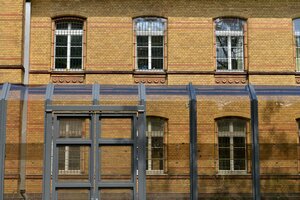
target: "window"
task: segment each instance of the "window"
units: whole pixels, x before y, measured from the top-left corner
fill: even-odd
[[[216,49],[216,63],[217,71],[243,71],[244,67],[244,29],[245,21],[240,19],[230,18],[219,18],[215,20]]]
[[[157,117],[148,117],[147,120],[147,129],[146,133],[147,141],[146,151],[147,153],[146,162],[146,167],[148,171],[148,173],[155,174],[153,173],[162,174],[164,171],[164,158],[165,154],[164,149],[164,140],[165,122],[166,121],[161,118]]]
[[[246,124],[245,120],[234,118],[228,118],[222,119],[217,121],[218,133],[218,156],[219,154],[218,168],[219,172],[223,173],[230,172],[228,173],[235,172],[246,172],[246,166],[247,162],[246,157]]]
[[[299,71],[300,71],[300,17],[299,19],[295,19],[294,22],[294,31],[295,37],[296,57],[295,55],[296,59],[296,70]]]
[[[81,148],[80,146],[63,146],[59,147],[59,158],[58,162],[59,168],[59,174],[80,174],[81,172],[81,151],[82,153]],[[83,126],[83,120],[79,119],[73,119],[69,118],[71,119],[61,119],[60,122],[59,134],[59,138],[82,138]]]
[[[158,18],[136,18],[135,21],[136,48],[136,65],[138,70],[164,70],[164,59],[165,39],[166,19]]]
[[[54,70],[60,71],[77,70],[83,70],[83,22],[78,20],[60,20],[55,23],[55,27],[54,54]]]

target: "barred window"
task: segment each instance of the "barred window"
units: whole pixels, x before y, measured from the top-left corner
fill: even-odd
[[[135,24],[136,46],[136,65],[138,70],[164,70],[164,57],[165,41],[166,19],[158,18],[138,18],[134,20]]]
[[[59,174],[80,174],[81,172],[81,153],[83,148],[79,146],[61,146],[58,150],[59,154],[59,158],[58,163]],[[59,134],[59,138],[82,138],[83,128],[83,120],[81,119],[66,118],[60,120]]]
[[[295,19],[294,22],[294,27],[295,43],[296,53],[295,57],[296,61],[296,70],[299,71],[300,71],[300,17],[299,19]]]
[[[219,18],[215,20],[215,26],[216,48],[216,65],[217,71],[243,71],[244,67],[244,29],[245,21],[240,19],[232,18]]]
[[[228,173],[241,171],[243,172],[246,171],[247,160],[246,159],[246,124],[245,120],[240,119],[236,118],[224,118],[226,119],[221,119],[217,121],[218,133],[218,148],[219,160],[218,164],[219,172],[230,172]]]
[[[146,163],[148,174],[162,174],[164,171],[164,160],[165,156],[164,145],[164,140],[165,122],[166,121],[161,118],[157,117],[148,117],[147,120],[147,129],[146,134],[147,140],[146,153],[147,151]]]
[[[83,22],[78,20],[60,20],[56,22],[55,27],[54,51],[54,70],[60,71],[73,70],[83,70]]]

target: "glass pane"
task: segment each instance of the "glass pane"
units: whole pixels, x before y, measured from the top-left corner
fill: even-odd
[[[246,122],[243,120],[232,120],[233,126],[233,131],[236,132],[245,132],[246,130],[245,131],[246,127]]]
[[[296,58],[300,58],[300,48],[296,48]]]
[[[228,45],[228,37],[226,36],[216,36],[216,42],[218,47],[227,47]]]
[[[101,118],[100,122],[101,124],[101,128],[100,137],[103,138],[128,138],[126,139],[132,138],[132,119],[130,118]]]
[[[243,31],[243,28],[245,21],[241,19],[235,18],[219,18],[215,20],[216,30],[219,31]]]
[[[163,59],[152,59],[152,69],[163,69]]]
[[[297,36],[296,39],[296,47],[300,47],[300,36]]]
[[[296,32],[300,32],[300,18],[298,19],[296,19],[292,22],[294,22],[294,31]]]
[[[90,152],[90,148],[86,146],[70,145],[62,145],[58,147],[58,180],[61,181],[88,181],[89,177],[89,168]]]
[[[222,119],[217,121],[218,129],[219,132],[229,132],[229,125],[230,121],[227,119]]]
[[[217,58],[226,59],[228,58],[228,48],[226,47],[222,48],[217,48]]]
[[[74,36],[75,35],[71,36],[71,46],[82,46],[82,36],[76,36],[78,35]]]
[[[231,36],[231,46],[234,47],[242,47],[243,45],[243,37],[241,36]]]
[[[67,46],[67,39],[68,41],[67,36],[61,35],[56,35],[56,46]]]
[[[226,159],[227,160],[221,160],[220,158],[219,163],[219,170],[230,170],[230,160]]]
[[[148,59],[138,59],[138,69],[148,69]]]
[[[162,18],[139,18],[135,19],[136,26],[136,30],[139,31],[149,33],[149,32],[156,33],[154,32],[159,32],[159,33],[164,31],[165,29],[165,22],[166,20]]]
[[[147,48],[148,44],[148,36],[137,36],[137,46],[146,46]]]
[[[218,137],[219,148],[220,147],[230,147],[230,138],[228,137]]]
[[[132,176],[132,147],[128,146],[103,146],[99,148],[100,152],[99,154],[100,158],[99,157],[100,163],[100,177],[101,181],[112,182],[128,181],[131,180]]]
[[[57,22],[56,25],[56,30],[67,30],[68,28],[68,22],[66,21],[59,21],[61,22]]]
[[[130,189],[101,189],[99,192],[99,194],[100,200],[132,200],[133,198],[133,191]]]
[[[161,47],[156,47],[154,48],[153,46],[152,51],[152,57],[157,57],[162,58],[163,56],[163,48]]]
[[[238,58],[243,59],[243,48],[232,48],[231,50],[231,54],[232,58],[237,59]]]
[[[74,30],[82,30],[83,28],[83,22],[77,21],[73,21],[75,22],[71,22],[71,29]]]
[[[232,70],[242,70],[243,68],[243,59],[234,59],[230,60],[232,61]]]
[[[90,197],[90,191],[85,189],[61,189],[57,190],[57,192],[58,200],[88,200]]]
[[[71,47],[71,57],[77,57],[81,58],[82,56],[82,47]]]
[[[66,69],[67,67],[67,59],[57,58],[55,60],[55,68],[58,69]]]
[[[57,57],[61,57],[59,58],[64,57],[66,58],[67,56],[67,47],[56,47],[55,52],[55,56]]]
[[[236,160],[235,158],[234,163],[234,170],[245,170],[246,169],[245,164],[245,160]]]
[[[147,59],[148,55],[148,47],[138,47],[137,50],[137,56],[140,57],[146,57]]]
[[[81,138],[86,139],[90,138],[90,119],[78,118],[73,117],[75,118],[61,118],[59,124],[60,124],[59,131],[59,138]]]
[[[300,58],[297,58],[296,61],[296,67],[297,71],[300,71]]]
[[[163,149],[163,137],[152,137],[151,148],[152,152],[151,150],[152,167],[152,170],[163,170],[163,160],[164,156]]]
[[[164,37],[162,36],[152,36],[151,40],[152,46],[163,46],[164,44]]]
[[[220,70],[228,70],[228,59],[217,59],[217,69]]]
[[[81,69],[82,67],[82,59],[75,59],[73,58],[69,61],[71,61],[70,66],[71,69]]]

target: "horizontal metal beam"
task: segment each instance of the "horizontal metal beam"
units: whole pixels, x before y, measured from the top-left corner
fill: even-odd
[[[100,145],[133,145],[134,143],[134,141],[130,139],[99,139],[98,142]]]
[[[144,111],[144,106],[140,105],[136,106],[101,106],[97,105],[83,106],[84,105],[78,106],[59,106],[47,105],[46,108],[46,112],[52,112],[67,111],[71,111],[75,112],[78,111],[82,111],[91,112],[89,111],[97,112],[97,111],[101,113],[103,111],[110,111],[114,112],[114,111],[118,112],[122,112],[126,111],[128,112],[130,111],[135,112],[139,112]]]
[[[129,188],[131,189],[132,187],[132,190],[135,184],[131,182],[125,183],[127,182],[122,183],[114,182],[105,183],[107,182],[103,183],[105,182],[99,182],[98,185],[99,188]]]
[[[61,183],[56,183],[56,188],[90,188],[92,187],[91,183],[85,182],[59,182]]]
[[[92,141],[91,140],[87,140],[72,138],[60,138],[56,140],[56,144],[59,145],[91,145],[92,143]]]

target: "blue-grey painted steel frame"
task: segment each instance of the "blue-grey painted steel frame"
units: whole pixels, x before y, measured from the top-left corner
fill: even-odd
[[[138,152],[138,199],[141,200],[146,200],[146,131],[145,133],[146,129],[145,130],[146,124],[146,90],[144,85],[140,84],[138,88],[139,94],[140,105],[142,105],[145,111],[141,110],[139,111],[138,120],[137,124],[138,124]]]
[[[0,117],[0,199],[4,199],[4,181],[5,161],[5,153],[6,133],[6,126],[7,106],[7,101],[11,85],[8,83],[6,83],[3,85],[2,92],[0,95],[0,112],[1,110]]]
[[[52,113],[48,112],[45,112],[44,137],[44,154],[43,181],[43,200],[49,200],[51,196],[51,186],[50,188],[51,182],[51,149],[52,133]],[[51,105],[54,88],[54,84],[48,84],[47,86],[45,100],[45,111],[47,107],[47,106]]]
[[[261,199],[260,190],[260,170],[259,149],[259,139],[258,118],[258,101],[255,90],[253,86],[249,84],[247,87],[249,93],[251,104],[251,121],[252,141],[252,179],[253,199],[255,200],[259,200]]]
[[[190,199],[193,200],[197,200],[198,198],[198,179],[197,158],[197,100],[195,90],[191,82],[188,86],[189,96],[189,111],[190,131],[190,136],[189,134],[190,140]]]

